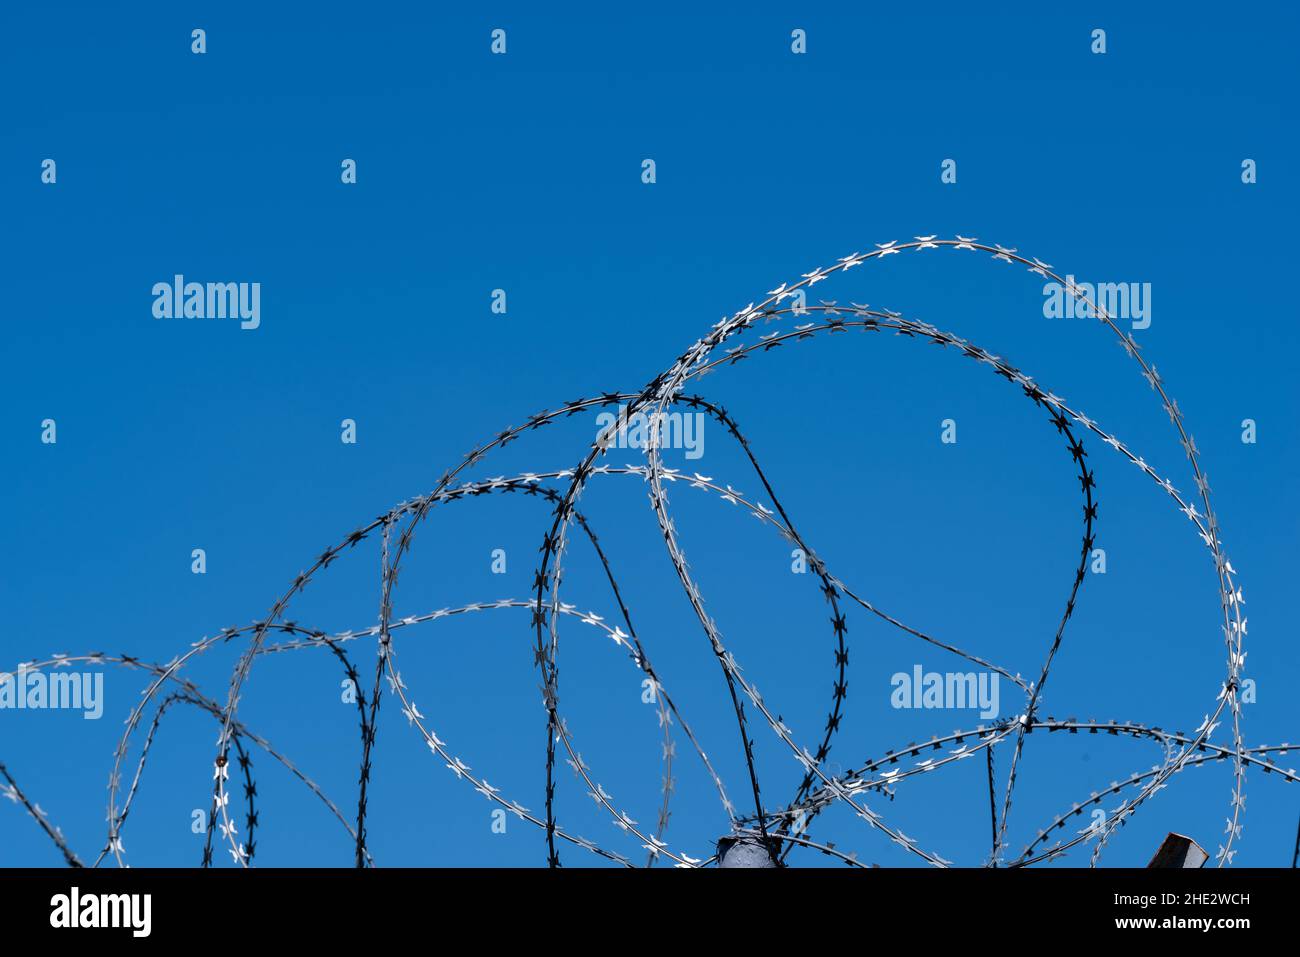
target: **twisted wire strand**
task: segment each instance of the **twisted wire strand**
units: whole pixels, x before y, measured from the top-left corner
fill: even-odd
[[[1009,839],[1010,812],[1027,736],[1035,730],[1099,733],[1151,739],[1164,748],[1163,761],[1095,793],[1037,833],[1010,866],[1057,859],[1072,848],[1090,841],[1093,867],[1112,834],[1179,772],[1212,761],[1232,760],[1232,801],[1215,864],[1230,866],[1242,828],[1247,766],[1293,781],[1296,775],[1271,763],[1290,746],[1244,746],[1240,691],[1245,625],[1243,593],[1222,544],[1199,451],[1162,379],[1135,342],[1083,289],[1041,260],[967,237],[921,236],[852,254],[769,291],[767,298],[723,318],[640,391],[612,391],[540,412],[477,446],[427,494],[399,504],[326,550],[300,573],[260,620],[201,640],[163,666],[120,655],[54,656],[30,667],[65,667],[76,661],[122,665],[151,674],[152,680],[128,716],[109,779],[108,840],[96,864],[110,854],[123,866],[121,834],[160,723],[172,702],[194,704],[220,721],[203,865],[211,865],[216,832],[239,867],[251,865],[258,819],[246,739],[273,756],[325,803],[354,839],[356,866],[374,865],[367,846],[367,810],[383,682],[435,757],[487,799],[544,831],[548,865],[559,866],[558,840],[626,867],[631,858],[573,833],[555,816],[556,756],[562,751],[577,780],[617,828],[641,843],[649,866],[663,858],[682,868],[708,865],[717,854],[695,857],[667,845],[676,722],[714,785],[733,832],[766,842],[779,864],[798,846],[859,866],[858,856],[807,835],[809,820],[838,803],[909,853],[937,867],[951,863],[898,830],[866,802],[870,794],[892,799],[899,784],[985,752],[995,841],[988,865],[1002,864]],[[853,329],[931,342],[989,367],[1047,413],[1078,469],[1084,512],[1081,556],[1045,660],[1034,682],[891,616],[838,577],[805,541],[765,474],[745,434],[724,408],[683,390],[691,381],[791,344],[828,336],[837,338]],[[1135,723],[1040,720],[1037,710],[1084,580],[1096,519],[1095,482],[1076,425],[1146,473],[1190,521],[1214,563],[1226,653],[1226,677],[1199,727],[1189,735]],[[982,253],[1057,283],[1113,333],[1166,412],[1190,466],[1200,509],[1120,439],[998,356],[957,336],[891,311],[829,301],[806,303],[806,290],[838,273],[893,255],[945,248]],[[810,750],[769,706],[724,642],[693,576],[669,507],[668,485],[680,482],[741,508],[802,549],[831,611],[835,680],[825,726]],[[395,663],[394,634],[407,627],[468,613],[507,608],[528,610],[546,720],[544,813],[540,816],[501,794],[452,752],[427,724]],[[652,666],[605,552],[577,503],[595,476],[633,476],[643,481],[673,569],[723,675],[740,740],[754,813],[738,815],[719,774]],[[1013,719],[901,746],[840,776],[824,770],[848,700],[845,599],[900,631],[1008,678],[1025,694],[1024,711]],[[639,826],[594,778],[559,707],[560,622],[568,617],[594,626],[624,652],[651,682],[663,735],[663,785],[653,832]],[[394,619],[393,599],[403,560],[413,548],[414,535],[436,506],[499,492],[540,496],[552,510],[529,600],[505,599]],[[249,674],[260,657],[325,645],[339,659],[356,689],[362,744],[355,825],[293,764],[239,721],[237,713]],[[701,410],[738,442],[772,507],[708,477],[666,467],[658,428],[648,430],[643,466],[598,464],[636,415],[660,416],[675,406]],[[379,624],[329,635],[282,620],[293,598],[340,556],[377,532],[381,536]],[[523,435],[586,410],[618,406],[617,422],[600,434],[573,468],[453,484],[465,471]],[[626,631],[561,600],[559,588],[575,523],[597,556]],[[753,713],[784,743],[803,770],[793,797],[784,804],[765,804],[754,752]],[[207,649],[241,636],[248,640],[231,673],[224,706],[208,698],[178,672]],[[27,809],[73,867],[82,862],[1,763],[2,793]],[[1039,851],[1054,832],[1091,805],[1134,789],[1103,821]],[[229,812],[228,759],[232,745],[244,774],[247,844],[241,841]],[[363,638],[376,640],[375,678],[368,698],[342,645]],[[122,764],[148,705],[162,695],[119,809]],[[762,324],[813,315],[820,318],[734,346],[723,345]],[[1000,812],[993,803],[993,748],[1011,741]],[[927,750],[946,752],[901,768],[881,769]],[[1225,721],[1231,732],[1231,747],[1208,740]],[[291,640],[269,641],[274,632]]]

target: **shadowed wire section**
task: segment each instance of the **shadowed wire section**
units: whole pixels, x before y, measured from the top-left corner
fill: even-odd
[[[367,806],[382,700],[386,692],[437,761],[491,803],[541,830],[548,865],[559,867],[561,847],[576,847],[621,866],[635,866],[627,843],[639,846],[646,867],[662,861],[686,868],[715,863],[716,850],[672,847],[669,829],[679,737],[711,780],[733,842],[768,848],[774,863],[784,864],[795,849],[815,850],[852,866],[865,866],[858,854],[817,839],[809,831],[817,815],[832,805],[843,805],[877,835],[934,867],[952,864],[892,825],[872,803],[894,799],[908,781],[983,754],[988,776],[992,843],[987,866],[1028,866],[1090,844],[1088,863],[1095,866],[1110,837],[1177,773],[1209,762],[1228,761],[1234,770],[1231,803],[1215,863],[1231,865],[1241,830],[1248,767],[1295,782],[1297,774],[1274,763],[1291,745],[1244,746],[1240,690],[1246,628],[1243,592],[1224,550],[1197,447],[1163,381],[1132,338],[1072,280],[1060,278],[1048,263],[973,238],[928,236],[882,244],[807,273],[721,320],[640,391],[610,391],[541,411],[477,447],[427,494],[399,504],[324,551],[283,591],[265,618],[201,639],[164,665],[101,652],[22,663],[28,671],[87,664],[122,667],[146,674],[150,682],[126,719],[108,783],[108,831],[91,867],[111,858],[124,867],[123,833],[155,736],[170,706],[182,703],[206,712],[220,725],[202,864],[210,867],[219,843],[237,866],[251,866],[260,819],[248,745],[255,746],[297,778],[350,835],[357,867],[374,866],[367,842]],[[1040,409],[1062,441],[1079,481],[1081,538],[1078,562],[1047,654],[1034,681],[907,624],[869,601],[828,567],[796,528],[737,421],[724,409],[686,388],[715,371],[809,339],[883,333],[940,347],[987,367]],[[1135,722],[1060,719],[1040,714],[1043,692],[1080,596],[1099,512],[1084,439],[1105,447],[1141,470],[1187,519],[1212,560],[1225,645],[1225,678],[1194,732],[1171,731]],[[1059,284],[1068,295],[1088,307],[1136,366],[1166,413],[1190,465],[1196,493],[1185,495],[1111,432],[998,356],[932,325],[857,303],[808,302],[810,287],[870,261],[946,248],[982,254]],[[687,562],[670,509],[671,485],[741,509],[802,550],[827,603],[833,684],[825,725],[812,737],[798,737],[745,674],[710,614]],[[544,810],[533,812],[476,774],[432,728],[395,663],[394,641],[404,628],[464,615],[508,610],[526,619],[545,717]],[[739,810],[638,634],[609,559],[578,503],[590,482],[611,477],[635,478],[646,490],[666,551],[722,679],[746,768]],[[893,747],[832,776],[825,765],[845,713],[848,685],[847,610],[856,606],[909,636],[1005,677],[1024,694],[1023,711],[1015,717]],[[595,780],[560,709],[560,637],[568,623],[584,623],[611,640],[649,680],[663,737],[663,783],[653,826],[642,826]],[[478,603],[394,619],[392,597],[415,535],[434,509],[497,493],[534,497],[547,512],[531,596]],[[356,689],[361,751],[356,812],[351,819],[280,751],[237,718],[242,690],[254,664],[263,657],[323,647],[332,653]],[[1017,854],[1007,838],[1026,736],[1035,732],[1134,737],[1160,746],[1158,762],[1087,796],[1046,823]],[[641,463],[613,466],[605,455],[637,415],[663,415],[669,407],[696,409],[722,428],[743,450],[762,492],[754,497],[712,477],[664,466],[658,429],[649,429]],[[329,633],[286,619],[291,600],[340,556],[375,535],[380,541],[378,625]],[[578,413],[598,408],[617,408],[617,418],[569,469],[464,481],[461,475],[522,435]],[[618,613],[610,620],[561,600],[562,570],[572,539],[593,549]],[[618,846],[588,841],[556,818],[555,803],[559,757],[618,831]],[[802,769],[798,784],[784,803],[766,800],[753,754],[756,727],[774,735]],[[243,645],[221,704],[181,674],[194,657],[238,639]],[[72,867],[87,866],[1,762],[0,793],[27,810]],[[367,694],[346,649],[356,641],[375,649],[374,677]],[[244,816],[242,833],[230,808],[232,756],[242,779]],[[1070,820],[1114,797],[1119,803],[1083,829],[1068,831]],[[130,782],[122,789],[128,753],[137,734],[142,744]],[[1008,758],[995,764],[992,750],[1004,744]],[[1230,733],[1227,742],[1210,741],[1220,726]],[[770,332],[741,338],[774,322],[783,324]]]

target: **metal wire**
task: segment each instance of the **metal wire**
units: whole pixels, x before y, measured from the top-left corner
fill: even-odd
[[[689,854],[668,844],[676,726],[711,781],[733,832],[766,841],[782,864],[796,848],[814,850],[856,867],[859,856],[808,836],[807,824],[829,805],[847,806],[868,827],[934,867],[953,863],[904,834],[868,803],[868,797],[894,797],[905,782],[986,752],[993,840],[989,866],[1025,866],[1060,858],[1072,849],[1090,843],[1089,865],[1096,865],[1109,838],[1178,773],[1214,761],[1232,761],[1232,798],[1216,864],[1231,865],[1241,831],[1248,766],[1293,782],[1297,773],[1272,763],[1289,745],[1245,747],[1239,694],[1246,627],[1244,596],[1223,547],[1198,449],[1155,367],[1145,360],[1136,341],[1078,286],[1056,274],[1048,263],[976,239],[924,237],[882,244],[804,274],[721,320],[640,391],[612,391],[540,412],[477,447],[427,494],[399,504],[321,553],[274,602],[266,618],[203,638],[164,666],[99,652],[24,663],[29,671],[82,663],[122,666],[151,675],[150,683],[127,717],[108,784],[108,834],[94,866],[109,857],[125,865],[122,834],[158,728],[172,703],[189,703],[220,722],[202,864],[210,867],[219,840],[239,867],[251,866],[259,820],[247,741],[273,757],[326,805],[354,840],[356,867],[374,865],[367,843],[367,806],[384,684],[433,756],[483,797],[543,831],[548,865],[560,866],[560,845],[573,845],[619,865],[634,866],[630,856],[575,834],[556,817],[556,757],[561,753],[582,787],[622,833],[641,844],[647,866],[663,859],[683,868],[713,863],[713,853]],[[854,330],[933,343],[990,368],[1044,412],[1077,469],[1081,496],[1081,549],[1067,599],[1037,678],[1033,681],[904,623],[861,596],[830,569],[796,529],[734,416],[685,387],[717,370],[814,338],[835,338]],[[1097,522],[1096,481],[1080,436],[1091,436],[1140,469],[1188,519],[1213,560],[1226,651],[1225,678],[1195,732],[1169,732],[1144,724],[1039,717],[1042,695],[1080,594]],[[806,302],[806,289],[854,267],[895,255],[947,248],[985,254],[1059,284],[1113,333],[1164,409],[1188,460],[1197,493],[1187,497],[1117,437],[1013,366],[961,337],[891,311],[832,301]],[[726,645],[691,572],[669,508],[668,485],[680,484],[747,511],[803,551],[829,607],[834,678],[825,727],[811,750],[772,709]],[[508,609],[527,611],[546,722],[544,811],[536,815],[473,772],[432,729],[395,663],[394,639],[404,629],[461,615]],[[674,570],[718,666],[734,713],[752,811],[739,815],[720,776],[674,701],[636,631],[608,557],[578,503],[589,482],[612,475],[642,481]],[[847,607],[855,605],[904,633],[1007,678],[1026,696],[1022,713],[1011,719],[899,746],[842,774],[829,775],[825,763],[842,723],[848,688]],[[654,829],[640,827],[592,775],[560,710],[560,623],[565,619],[588,624],[611,640],[649,680],[663,737],[663,785]],[[394,620],[392,597],[415,534],[437,507],[508,492],[538,498],[550,511],[530,598],[477,603]],[[316,784],[237,718],[242,692],[253,665],[264,657],[323,647],[333,652],[357,691],[361,750],[356,819],[348,821]],[[1026,737],[1035,731],[1099,734],[1148,740],[1161,744],[1163,760],[1073,804],[1008,861],[1008,827]],[[670,406],[701,411],[733,438],[746,456],[770,506],[712,478],[664,466],[658,430],[649,429],[643,462],[617,466],[601,461],[637,414],[663,415]],[[376,533],[380,538],[378,625],[330,634],[283,620],[293,599],[338,557]],[[602,432],[574,468],[455,483],[463,473],[522,435],[586,410],[617,407],[616,425]],[[618,609],[619,626],[561,600],[563,569],[574,527],[593,548]],[[765,804],[754,756],[754,715],[798,761],[803,773],[793,796],[785,803]],[[247,641],[232,674],[222,706],[179,673],[198,655],[239,638]],[[60,832],[0,763],[1,793],[26,809],[73,867],[83,865]],[[344,647],[361,639],[375,641],[375,675],[368,698]],[[245,835],[231,821],[228,761],[232,745],[244,776]],[[1070,820],[1114,795],[1122,799],[1100,822],[1049,843]],[[122,796],[122,764],[156,697],[131,783]],[[1000,809],[995,801],[993,748],[1011,745]],[[729,348],[723,344],[769,322],[813,318]],[[1212,743],[1209,736],[1227,722],[1231,743]]]

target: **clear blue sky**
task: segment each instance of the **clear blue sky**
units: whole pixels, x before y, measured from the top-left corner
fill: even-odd
[[[1152,283],[1152,326],[1136,334],[1195,434],[1249,618],[1245,739],[1273,745],[1296,734],[1293,564],[1297,539],[1292,249],[1295,203],[1294,8],[1004,4],[998,10],[761,4],[724,12],[668,3],[630,9],[321,4],[293,14],[262,4],[140,4],[129,13],[95,4],[7,5],[0,15],[0,81],[6,89],[0,175],[7,282],[0,397],[2,670],[53,653],[124,652],[163,662],[219,628],[257,620],[320,552],[398,502],[426,492],[475,445],[538,410],[606,390],[638,390],[724,315],[837,257],[916,234],[973,235],[1038,257],[1083,280]],[[898,619],[1036,677],[1078,562],[1079,488],[1068,454],[1043,414],[988,369],[914,339],[856,334],[774,350],[694,384],[735,416],[798,527],[840,578]],[[1225,667],[1213,566],[1189,522],[1131,465],[1087,435],[1108,573],[1087,576],[1040,712],[1192,730],[1212,707]],[[1134,367],[1095,322],[1044,319],[1041,279],[983,256],[941,250],[887,258],[818,285],[814,295],[887,307],[958,334],[1005,358],[1111,430],[1184,491],[1192,480],[1168,420]],[[815,579],[790,574],[789,545],[743,512],[680,486],[670,498],[683,545],[729,647],[800,740],[815,748],[834,680],[832,633]],[[540,813],[545,728],[526,612],[497,611],[409,629],[395,639],[404,678],[431,726],[477,773]],[[613,564],[642,640],[743,811],[749,805],[722,673],[677,584],[639,480],[606,477],[581,502]],[[543,864],[543,834],[516,820],[494,835],[488,803],[436,762],[388,697],[382,710],[371,796],[370,847],[379,864]],[[485,496],[437,510],[418,532],[395,599],[397,617],[499,598],[527,598],[549,510],[524,496]],[[637,821],[652,826],[659,803],[659,731],[632,664],[592,628],[562,625],[561,707],[593,775]],[[113,748],[146,680],[110,668],[104,718],[0,711],[0,759],[84,856],[99,849]],[[239,714],[353,813],[359,735],[333,656],[311,650],[257,662]],[[888,748],[981,723],[975,712],[893,710],[890,674],[969,668],[855,610],[849,613],[849,697],[830,768],[848,769]],[[132,865],[199,863],[190,814],[207,806],[217,727],[210,717],[177,710],[161,729],[123,840]],[[1071,804],[1162,757],[1150,741],[1037,733],[1028,740],[1009,831],[1013,853]],[[988,798],[982,759],[907,784],[870,806],[928,849],[973,866],[989,855]],[[299,783],[258,752],[259,864],[349,865],[351,840]],[[1104,864],[1142,864],[1169,829],[1216,849],[1232,793],[1227,762],[1182,773],[1112,839]],[[361,546],[306,590],[287,617],[330,632],[371,626],[380,606],[378,551]],[[153,318],[151,286],[180,272],[191,280],[261,282],[261,328]],[[1289,866],[1300,788],[1252,771],[1237,864]],[[529,436],[466,473],[478,478],[576,466],[597,430],[593,411]],[[670,845],[702,858],[727,823],[685,740],[680,740]],[[562,766],[558,817],[589,840],[641,857]],[[840,810],[817,821],[812,835],[886,866],[917,862]],[[18,807],[0,801],[0,864],[59,864],[61,857]],[[712,429],[699,462],[668,458],[769,503],[734,442]],[[618,612],[587,550],[574,546],[562,597],[613,620]],[[767,801],[792,797],[800,769],[770,731],[753,725]],[[221,701],[240,645],[199,658],[189,676]],[[348,647],[370,686],[374,644]],[[495,27],[507,29],[508,54],[488,52]],[[207,575],[191,575],[191,549],[206,549]],[[1242,159],[1257,160],[1259,183],[1241,184]],[[1093,28],[1107,30],[1107,54],[1089,53]],[[191,29],[207,30],[207,53],[191,54]],[[957,445],[939,443],[945,418],[958,422]],[[792,29],[807,30],[807,54],[790,52]],[[1257,420],[1258,443],[1241,443],[1242,419]],[[339,441],[342,419],[357,421],[357,444]],[[344,158],[357,161],[358,183],[339,182]],[[57,160],[57,184],[41,184],[43,159]],[[40,443],[45,418],[57,420],[57,445]],[[507,290],[508,313],[490,312],[494,288]],[[491,574],[494,548],[507,550],[507,574]],[[1012,686],[1001,684],[1003,714],[1017,714]],[[939,181],[946,158],[957,160],[957,184]],[[657,183],[640,182],[644,158],[656,160]],[[566,864],[600,863],[569,847]]]

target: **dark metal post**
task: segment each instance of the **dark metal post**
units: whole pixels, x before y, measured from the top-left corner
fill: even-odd
[[[1194,869],[1202,867],[1208,858],[1208,854],[1191,838],[1171,832],[1167,836],[1147,866],[1151,868],[1171,868]]]

